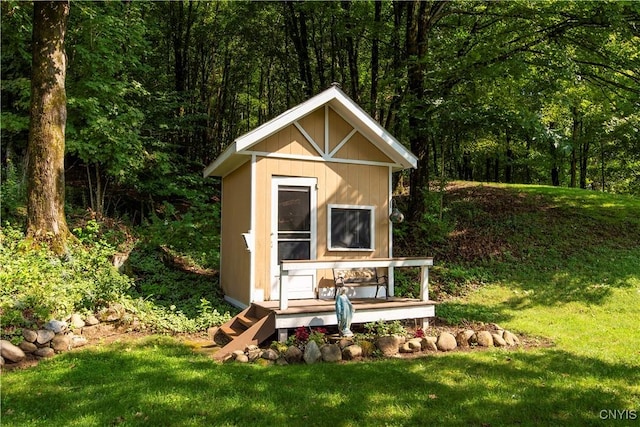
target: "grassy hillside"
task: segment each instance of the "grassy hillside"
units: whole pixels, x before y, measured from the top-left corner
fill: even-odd
[[[456,323],[464,319],[497,322],[517,330],[547,337],[567,349],[583,355],[597,355],[607,360],[636,363],[640,360],[640,333],[637,328],[640,321],[640,199],[574,189],[539,186],[465,184],[452,185],[446,197],[449,216],[456,225],[450,237],[444,244],[434,246],[435,256],[443,261],[441,265],[446,278],[448,268],[468,273],[468,285],[478,285],[477,280],[485,282],[465,296],[448,300],[439,307],[438,314]]]
[[[559,425],[637,425],[640,412],[640,200],[592,192],[536,186],[508,186],[454,183],[446,194],[444,218],[449,226],[445,239],[408,232],[403,237],[404,252],[436,257],[433,279],[442,301],[436,314],[453,323],[468,321],[494,322],[522,334],[542,338],[553,345],[516,350],[494,349],[483,351],[456,352],[407,360],[378,360],[374,362],[303,366],[219,365],[166,337],[112,345],[64,354],[29,370],[2,373],[2,426],[77,425],[250,425],[382,425],[407,426],[432,424],[464,426]]]

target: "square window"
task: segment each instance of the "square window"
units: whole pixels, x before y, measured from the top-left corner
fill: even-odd
[[[328,217],[329,223],[329,230],[328,243],[329,249],[338,251],[345,250],[374,250],[374,206],[344,205],[329,205],[329,213]]]

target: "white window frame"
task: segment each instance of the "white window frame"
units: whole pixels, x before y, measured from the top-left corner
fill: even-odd
[[[327,246],[329,251],[343,251],[356,252],[375,251],[375,206],[369,205],[359,205],[337,204],[328,204],[328,210],[327,215],[328,219],[327,240]],[[371,247],[367,248],[355,248],[333,247],[333,243],[331,238],[332,224],[332,213],[333,209],[343,209],[364,210],[368,210],[370,214],[370,239]]]

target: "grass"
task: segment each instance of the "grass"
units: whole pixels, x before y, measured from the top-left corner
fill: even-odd
[[[116,425],[131,426],[270,425],[311,426],[408,426],[430,424],[459,426],[566,425],[639,425],[640,416],[640,199],[537,186],[484,186],[488,199],[516,197],[526,200],[526,205],[512,211],[505,207],[491,211],[471,197],[462,214],[450,203],[460,229],[470,226],[459,218],[471,211],[480,230],[491,229],[493,256],[479,255],[477,259],[449,260],[446,268],[454,269],[456,277],[468,269],[470,276],[481,277],[485,284],[462,297],[452,298],[438,306],[437,315],[455,322],[463,320],[493,322],[519,333],[553,342],[552,346],[529,349],[456,352],[410,360],[382,360],[332,365],[272,366],[217,364],[171,338],[156,336],[63,354],[27,370],[2,373],[1,426],[77,426]],[[615,411],[624,419],[601,419]]]

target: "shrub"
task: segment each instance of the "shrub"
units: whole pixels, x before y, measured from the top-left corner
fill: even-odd
[[[379,336],[385,336],[392,335],[405,336],[407,333],[406,329],[402,325],[400,321],[396,320],[397,321],[388,322],[381,320],[374,322],[366,323],[364,326],[368,336],[372,338]]]
[[[84,245],[88,240],[80,238],[81,243],[70,242],[68,253],[62,257],[58,257],[44,247],[34,249],[28,246],[21,231],[7,223],[0,231],[0,281],[3,285],[0,291],[0,320],[3,326],[29,326],[42,323],[52,318],[62,318],[76,311],[93,310],[119,299],[132,283],[131,279],[118,273],[110,261],[115,249],[105,241],[100,239],[90,244]],[[92,233],[84,230],[79,234],[86,233]]]

